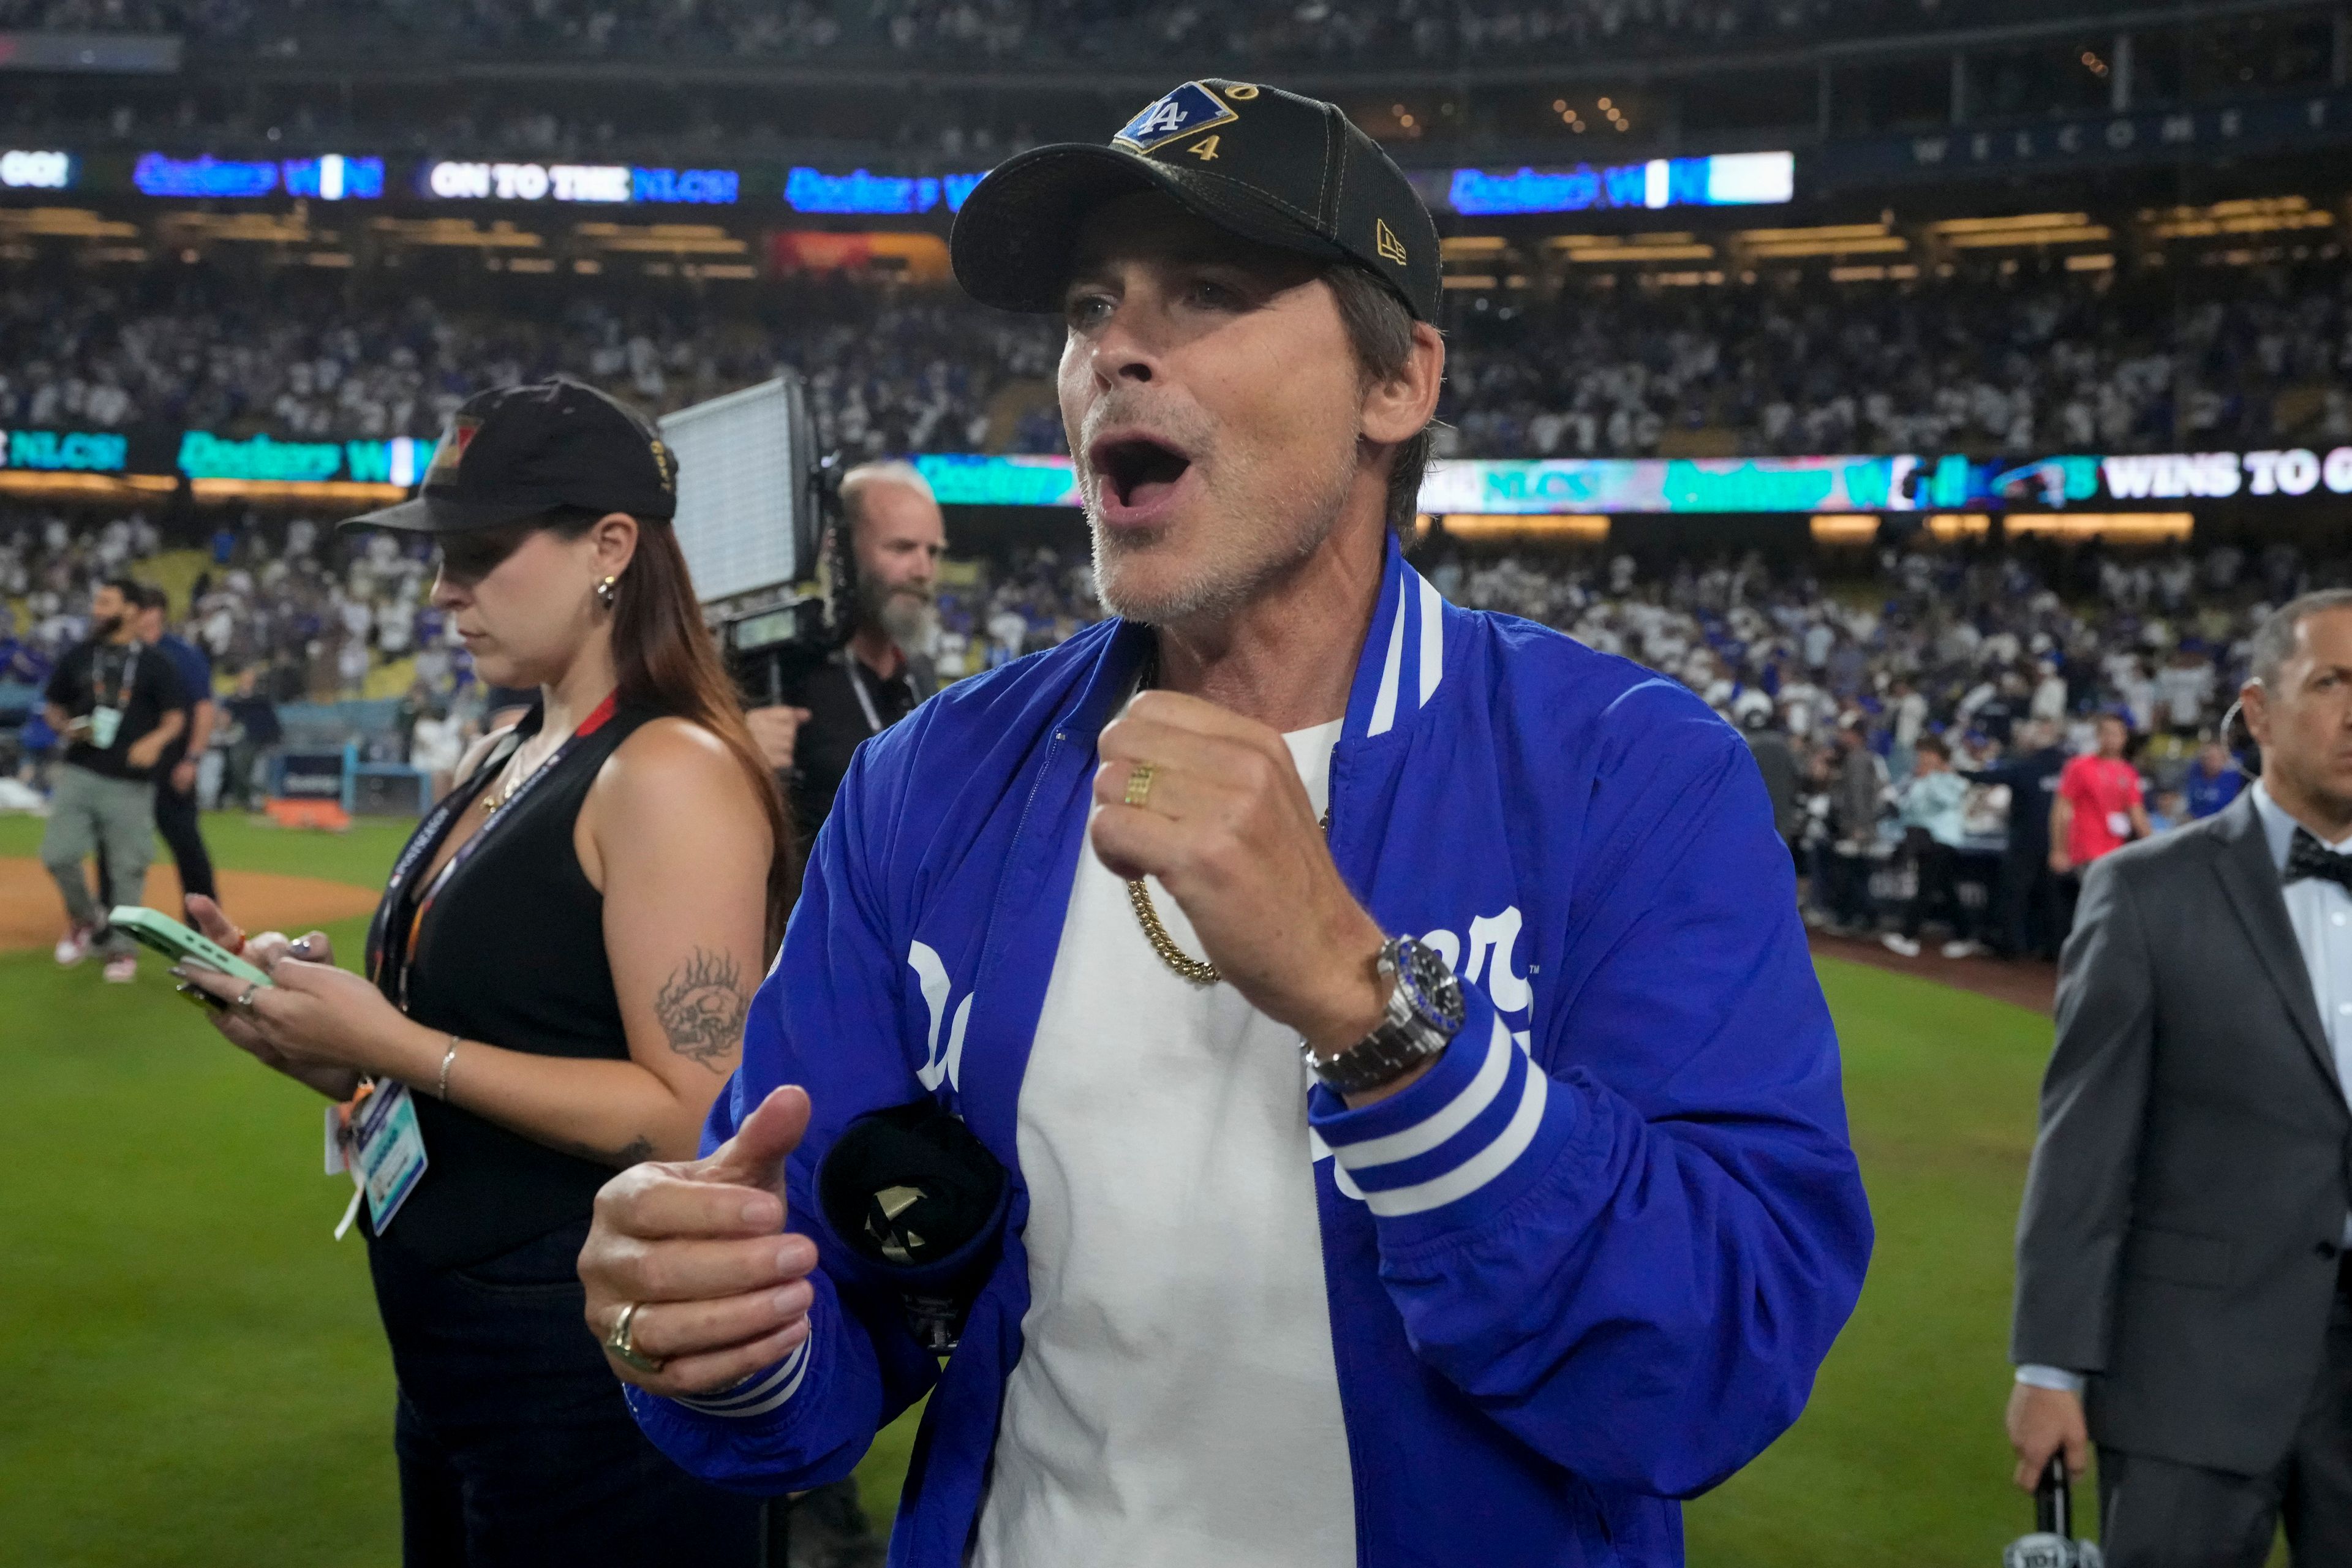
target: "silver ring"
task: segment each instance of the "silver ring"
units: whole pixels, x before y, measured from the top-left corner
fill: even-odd
[[[254,998],[258,987],[258,983],[248,985],[241,994],[235,999],[233,1005],[245,1012],[251,1013],[254,1009]]]

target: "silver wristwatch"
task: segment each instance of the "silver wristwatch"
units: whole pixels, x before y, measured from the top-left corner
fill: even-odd
[[[1307,1067],[1318,1081],[1339,1094],[1363,1093],[1388,1084],[1420,1064],[1442,1053],[1463,1026],[1465,1009],[1460,984],[1441,954],[1410,937],[1395,937],[1384,943],[1376,961],[1377,973],[1393,978],[1382,1020],[1360,1041],[1328,1058],[1318,1058],[1308,1047],[1300,1047]]]

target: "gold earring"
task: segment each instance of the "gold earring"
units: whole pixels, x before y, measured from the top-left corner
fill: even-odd
[[[608,574],[597,584],[595,591],[599,603],[608,611],[614,607],[617,595],[617,576]]]

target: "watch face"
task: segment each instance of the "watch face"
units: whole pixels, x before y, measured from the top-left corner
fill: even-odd
[[[1461,1028],[1465,1010],[1458,980],[1440,954],[1419,942],[1407,938],[1398,941],[1397,966],[1399,977],[1417,1015],[1450,1035]]]

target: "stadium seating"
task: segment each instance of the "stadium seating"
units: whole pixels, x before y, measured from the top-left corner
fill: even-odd
[[[2352,441],[2352,271],[2338,258],[2279,268],[2148,276],[2071,272],[1843,284],[1817,277],[1712,288],[1578,289],[1508,313],[1455,300],[1441,454],[1493,457],[2180,450]],[[357,300],[299,275],[269,288],[176,265],[97,289],[81,282],[14,289],[0,300],[0,424],[111,429],[150,421],[288,438],[436,435],[448,412],[476,387],[566,371],[656,411],[696,402],[793,366],[807,374],[829,439],[851,453],[1063,449],[1047,385],[1061,342],[1055,322],[986,310],[949,291],[783,279],[751,300],[644,289],[562,288],[467,308],[423,293]]]
[[[800,0],[774,5],[757,0],[480,0],[466,5],[415,0],[366,0],[326,9],[290,0],[11,0],[0,5],[0,27],[178,33],[215,47],[284,54],[352,49],[372,33],[433,47],[477,51],[615,57],[640,53],[742,56],[865,55],[1085,60],[1186,48],[1249,63],[1372,58],[1414,60],[1655,52],[1808,39],[1836,30],[1894,32],[2032,16],[2038,8],[2016,0],[1401,0],[1375,6],[1314,0],[1290,6],[1256,6],[1241,0],[1196,0],[1145,9],[1086,0],[879,0],[868,5]]]

